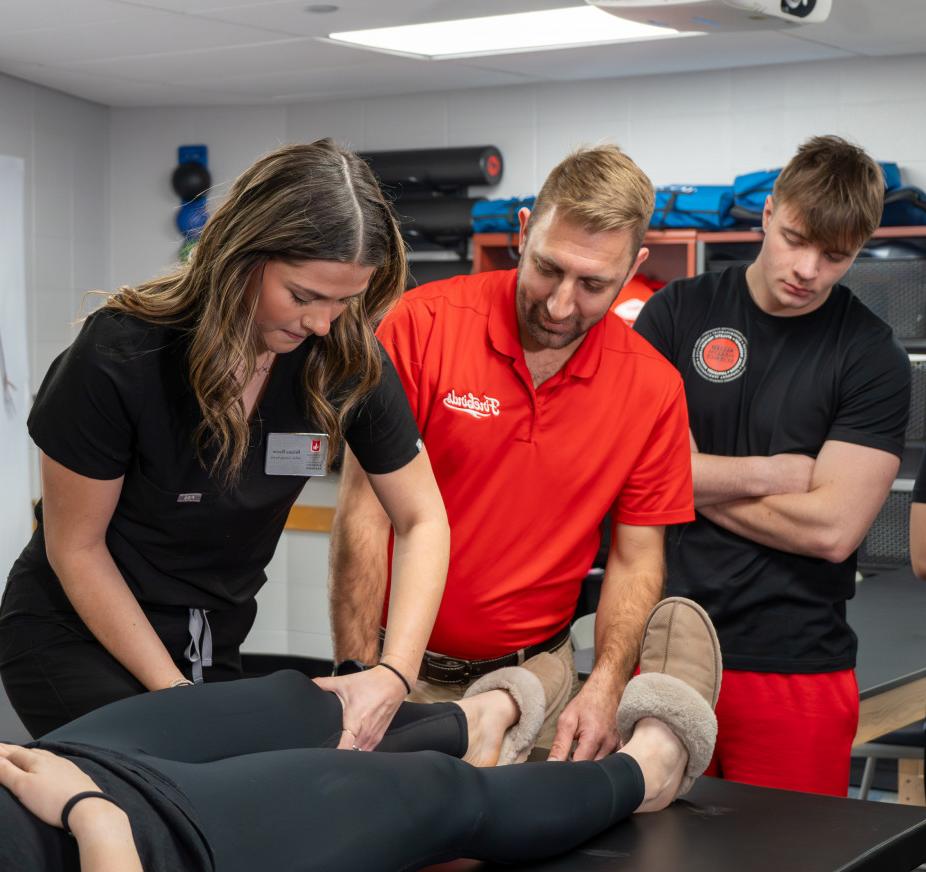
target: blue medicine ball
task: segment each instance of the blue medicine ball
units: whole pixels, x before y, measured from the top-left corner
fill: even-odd
[[[186,237],[198,237],[209,218],[206,209],[206,203],[204,198],[199,198],[181,206],[176,213],[176,224],[181,233]]]

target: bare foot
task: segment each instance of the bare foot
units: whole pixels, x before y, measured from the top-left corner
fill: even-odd
[[[666,724],[649,716],[638,721],[630,741],[620,750],[634,758],[640,766],[644,776],[645,790],[644,800],[634,813],[659,811],[669,805],[676,798],[688,760],[688,754],[682,742]]]
[[[520,712],[512,697],[505,690],[493,690],[460,700],[456,703],[463,709],[467,722],[469,742],[463,760],[475,766],[483,767],[496,766],[499,757],[502,741],[507,730],[517,722],[520,716]]]

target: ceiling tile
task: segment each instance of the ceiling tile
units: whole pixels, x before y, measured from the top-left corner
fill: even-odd
[[[133,18],[136,12],[115,0],[40,0],[40,2],[21,2],[21,0],[11,0],[2,4],[2,33],[7,36],[43,29],[62,30],[83,25],[92,25],[107,21]]]
[[[0,29],[0,57],[60,66],[87,60],[161,53],[165,50],[205,50],[218,47],[263,42],[280,36],[269,31],[154,10],[135,8],[132,17],[13,34]]]

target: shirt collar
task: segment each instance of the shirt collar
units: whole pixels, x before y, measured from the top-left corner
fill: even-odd
[[[517,270],[510,270],[506,276],[498,291],[492,295],[488,319],[488,335],[490,343],[496,351],[516,361],[523,361],[523,350],[520,339],[515,300],[517,280]],[[598,323],[593,326],[558,375],[559,378],[570,377],[589,379],[595,375],[599,367],[609,319],[616,317],[609,311]]]

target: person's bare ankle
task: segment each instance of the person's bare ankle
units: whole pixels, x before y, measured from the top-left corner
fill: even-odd
[[[463,760],[477,767],[495,766],[498,760],[502,742],[507,730],[518,721],[520,714],[517,704],[507,692],[502,690],[493,690],[459,700],[457,703],[465,713],[469,737],[468,747]]]
[[[635,812],[642,813],[657,811],[667,807],[676,797],[684,775],[688,757],[685,747],[681,741],[665,723],[654,718],[644,718],[637,722],[633,735],[630,740],[621,750],[636,760],[643,772],[645,789],[644,800]]]

